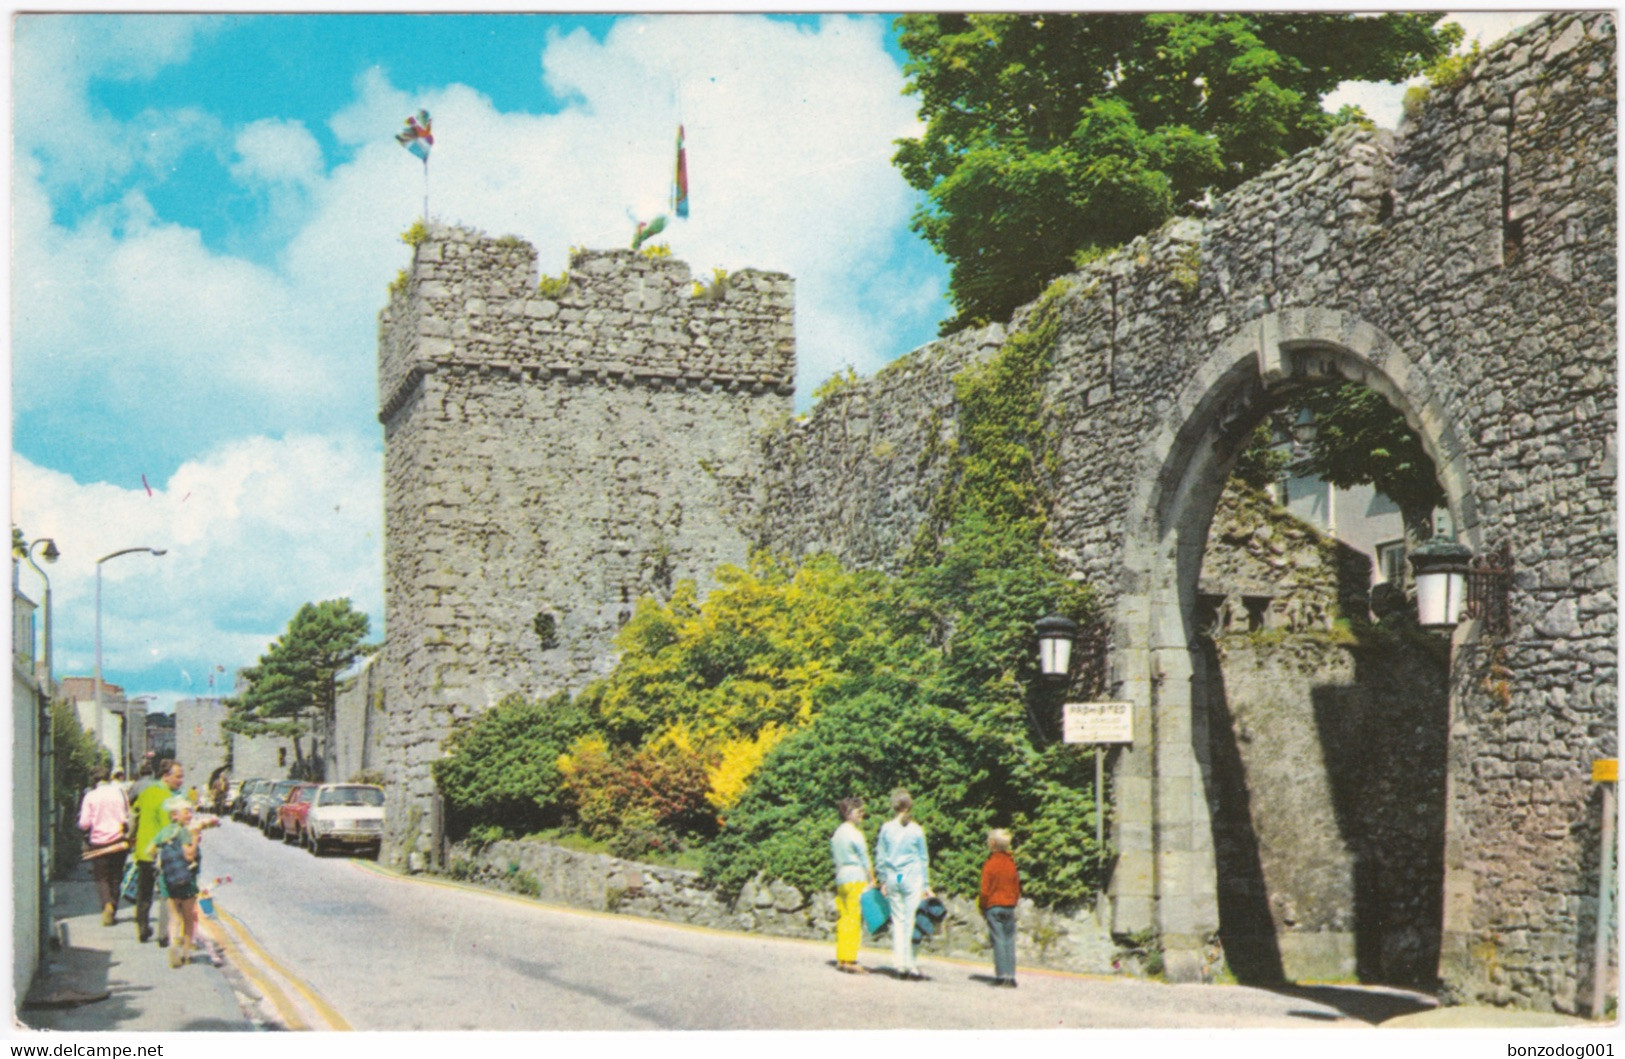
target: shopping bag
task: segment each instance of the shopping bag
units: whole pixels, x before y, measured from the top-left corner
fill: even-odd
[[[889,919],[889,910],[888,903],[877,887],[870,887],[863,892],[860,899],[860,904],[864,928],[870,934],[877,933],[885,927]]]
[[[137,862],[132,856],[126,863],[120,893],[124,900],[131,902],[136,902],[138,895],[138,875]]]

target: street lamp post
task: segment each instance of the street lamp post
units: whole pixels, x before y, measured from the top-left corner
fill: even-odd
[[[45,686],[48,697],[53,691],[52,646],[52,592],[49,578],[34,560],[33,553],[42,543],[46,546],[43,556],[48,563],[54,563],[61,555],[52,538],[41,538],[31,543],[24,555],[27,562],[42,579],[44,586],[42,605],[44,614],[42,651],[45,670]]]
[[[102,741],[105,722],[103,701],[101,616],[102,582],[101,578],[102,564],[114,558],[128,554],[145,552],[156,557],[166,554],[166,550],[147,547],[135,547],[119,550],[102,557],[96,561],[95,642],[94,699],[98,741]],[[123,741],[121,737],[119,751],[122,759]],[[123,767],[123,761],[117,761],[114,767]]]

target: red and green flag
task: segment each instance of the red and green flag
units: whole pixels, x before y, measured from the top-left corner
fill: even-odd
[[[673,212],[677,218],[686,219],[689,215],[689,193],[684,128],[680,123],[677,134],[677,146],[675,172],[672,195]]]

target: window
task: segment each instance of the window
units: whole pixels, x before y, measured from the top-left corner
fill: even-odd
[[[1404,566],[1406,559],[1406,551],[1404,539],[1380,543],[1376,547],[1377,571],[1382,581],[1398,585],[1404,582]]]

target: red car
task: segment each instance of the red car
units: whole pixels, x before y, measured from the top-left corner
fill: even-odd
[[[307,783],[298,785],[289,791],[284,801],[276,808],[274,829],[284,842],[295,843],[300,842],[306,818],[312,805],[318,784]]]

